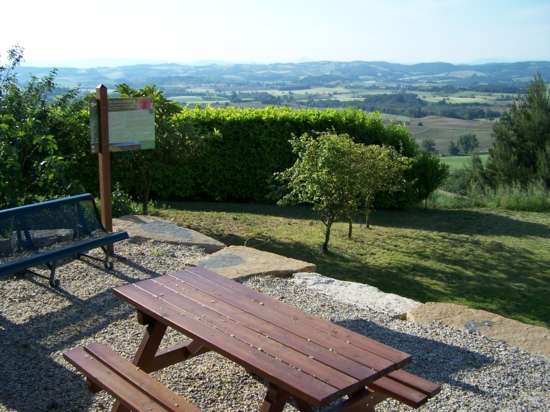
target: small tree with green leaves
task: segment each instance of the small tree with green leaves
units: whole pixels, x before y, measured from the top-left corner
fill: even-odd
[[[400,190],[402,179],[402,173],[408,166],[408,160],[398,154],[396,150],[390,147],[355,143],[352,138],[345,134],[321,133],[316,139],[306,134],[291,140],[292,147],[298,158],[290,168],[276,175],[276,179],[286,184],[289,191],[278,203],[287,204],[307,203],[311,204],[325,226],[325,237],[322,250],[327,253],[333,223],[338,219],[346,219],[349,223],[349,234],[351,238],[353,216],[362,211],[368,215],[377,192],[383,191]]]
[[[339,218],[350,216],[358,209],[360,183],[356,158],[362,145],[356,143],[347,135],[340,135],[328,133],[322,133],[316,138],[306,134],[299,137],[295,137],[290,141],[294,152],[298,157],[294,164],[286,170],[275,175],[276,179],[286,184],[289,191],[279,202],[280,205],[291,204],[308,203],[313,205],[313,209],[319,216],[325,227],[325,237],[322,250],[327,253],[333,223]]]
[[[421,153],[415,160],[413,166],[414,176],[416,176],[417,182],[418,198],[424,200],[424,207],[427,208],[429,196],[445,181],[449,174],[449,166],[443,163],[438,156],[427,153]]]
[[[383,192],[395,192],[404,189],[406,182],[404,178],[404,173],[411,167],[411,159],[401,155],[397,150],[389,146],[370,145],[366,146],[362,146],[359,150],[357,159],[359,171],[360,191],[359,190],[360,204],[360,210],[365,216],[365,222],[367,227],[369,227],[369,219],[377,194]],[[351,238],[352,228],[352,221],[350,218],[349,223],[348,237]]]

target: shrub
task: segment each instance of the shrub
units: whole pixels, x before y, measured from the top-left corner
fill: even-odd
[[[130,196],[126,192],[122,190],[118,181],[114,186],[112,193],[112,213],[113,217],[118,217],[131,214],[135,214],[139,213],[140,209],[138,204],[132,200]]]

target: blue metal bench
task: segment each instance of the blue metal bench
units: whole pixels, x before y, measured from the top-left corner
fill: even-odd
[[[86,256],[85,252],[95,248],[101,247],[105,254],[103,262],[106,269],[112,269],[113,265],[110,259],[111,244],[128,238],[128,232],[120,232],[110,233],[106,231],[101,222],[92,194],[83,194],[64,198],[17,207],[0,211],[0,276],[8,274],[27,272],[42,276],[29,270],[30,267],[45,265],[50,271],[49,282],[52,287],[57,287],[59,282],[55,277],[56,267],[69,260]]]

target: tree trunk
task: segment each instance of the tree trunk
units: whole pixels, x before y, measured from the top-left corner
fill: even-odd
[[[351,217],[348,222],[349,226],[348,224],[348,239],[351,239],[352,237],[353,223]]]
[[[428,197],[426,197],[424,203],[424,209],[427,209],[428,205]]]
[[[370,215],[370,211],[367,211],[367,212],[365,216],[365,220],[366,228],[369,229],[370,229],[370,224],[369,219]]]
[[[328,245],[329,245],[331,229],[332,221],[330,221],[324,226],[326,226],[325,231],[325,238],[324,242],[322,246],[322,251],[325,253],[329,252],[328,251]]]

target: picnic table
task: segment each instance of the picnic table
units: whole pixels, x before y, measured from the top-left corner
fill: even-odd
[[[209,351],[214,351],[235,362],[267,383],[267,390],[260,412],[281,411],[286,403],[292,401],[300,411],[308,411],[348,395],[342,410],[364,410],[368,401],[372,405],[389,395],[402,400],[412,406],[418,406],[439,390],[439,386],[400,369],[411,361],[410,355],[322,319],[304,313],[297,309],[203,268],[193,267],[183,271],[114,288],[114,293],[137,308],[139,322],[147,326],[145,334],[134,359],[134,364],[147,374]],[[180,332],[192,340],[167,349],[159,350],[160,343],[168,327]],[[113,410],[128,410],[127,406],[118,403]]]

